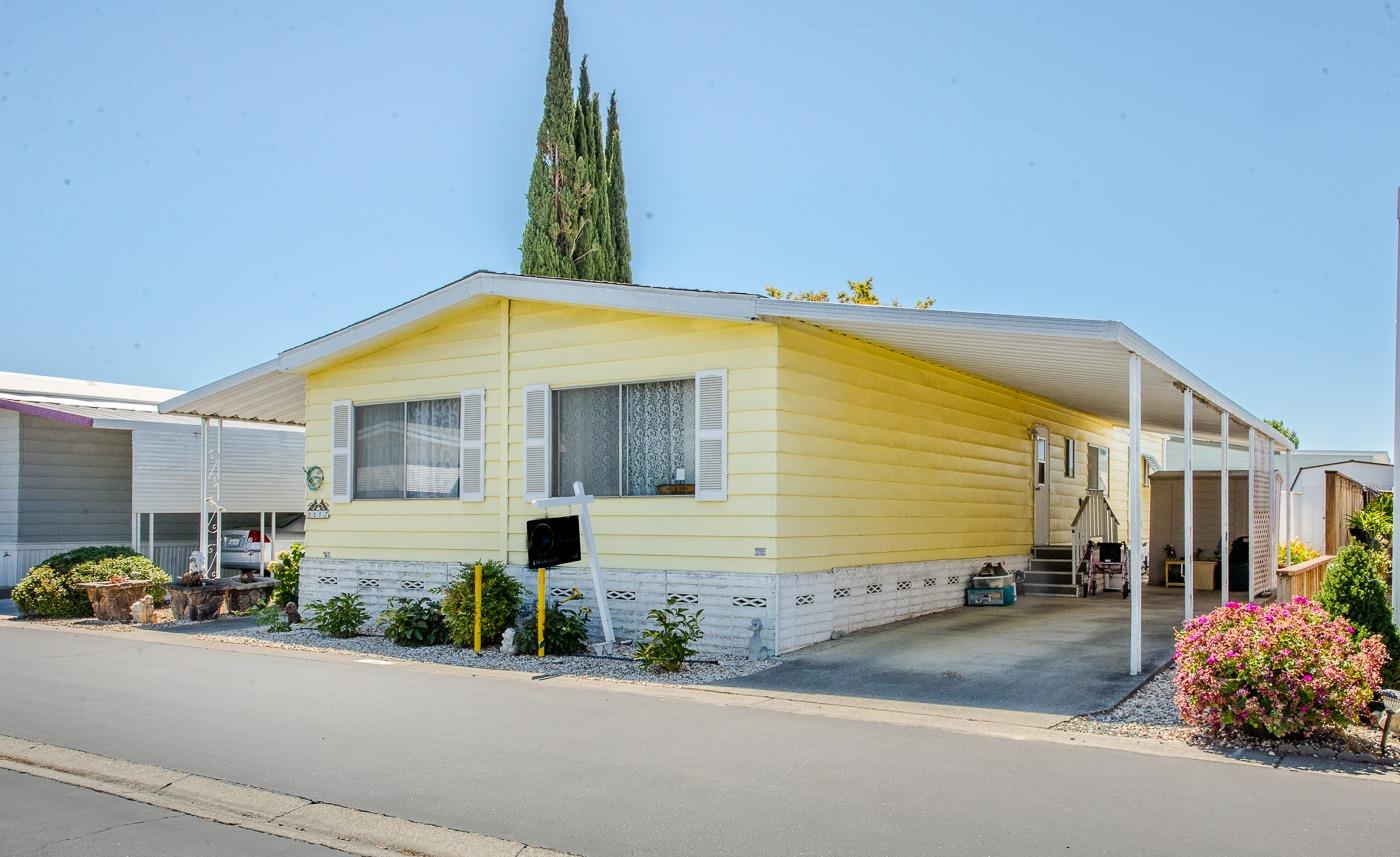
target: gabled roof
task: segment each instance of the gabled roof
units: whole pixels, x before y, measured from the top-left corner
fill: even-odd
[[[1277,445],[1287,441],[1276,431],[1120,322],[956,312],[770,299],[756,295],[530,277],[479,271],[410,301],[278,354],[277,358],[162,403],[161,411],[287,423],[304,422],[304,375],[368,351],[412,331],[433,326],[442,316],[492,298],[549,302],[664,315],[694,316],[757,323],[790,320],[826,328],[972,374],[1119,424],[1128,422],[1128,356],[1135,352],[1142,360],[1143,427],[1151,432],[1181,431],[1184,387],[1213,408],[1229,411],[1237,425],[1253,428]],[[1195,433],[1202,438],[1219,437],[1219,415],[1209,407],[1195,407]]]

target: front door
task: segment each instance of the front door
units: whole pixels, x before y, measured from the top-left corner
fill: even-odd
[[[1042,426],[1035,426],[1032,433],[1033,447],[1034,519],[1033,533],[1035,545],[1050,545],[1050,492],[1048,460],[1049,438],[1048,428]]]

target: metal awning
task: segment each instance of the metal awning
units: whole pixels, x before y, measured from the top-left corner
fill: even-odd
[[[760,317],[800,320],[950,367],[1121,425],[1128,422],[1128,358],[1136,352],[1142,359],[1142,428],[1152,432],[1180,434],[1183,426],[1183,388],[1190,389],[1211,408],[1196,408],[1193,416],[1198,438],[1220,438],[1219,410],[1226,409],[1240,426],[1253,428],[1277,444],[1287,442],[1279,433],[1120,322],[1002,315],[774,300],[759,303]]]
[[[572,304],[635,312],[760,322],[784,319],[816,325],[974,375],[1122,426],[1128,422],[1128,360],[1133,353],[1142,359],[1142,417],[1145,430],[1177,434],[1182,430],[1182,388],[1190,388],[1209,408],[1195,408],[1194,420],[1198,438],[1219,438],[1219,410],[1226,410],[1237,424],[1254,429],[1280,447],[1287,442],[1279,433],[1120,322],[1003,315],[782,300],[746,294],[610,284],[478,272],[401,305],[281,353],[279,357],[164,402],[161,412],[294,424],[305,423],[305,375],[417,329],[425,329],[445,315],[488,297]]]

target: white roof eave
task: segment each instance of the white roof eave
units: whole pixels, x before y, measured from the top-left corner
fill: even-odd
[[[1153,431],[1180,429],[1180,394],[1170,388],[1182,384],[1215,409],[1227,411],[1236,422],[1254,429],[1278,446],[1288,442],[1277,432],[1120,322],[781,300],[740,293],[698,291],[477,272],[405,303],[285,351],[276,358],[162,403],[160,412],[297,424],[304,424],[304,376],[349,355],[372,347],[408,327],[429,322],[482,296],[603,308],[625,311],[743,321],[789,319],[818,325],[998,382],[997,370],[1020,381],[1006,385],[1103,418],[1126,421],[1126,354],[1137,353],[1144,361],[1144,396],[1152,395]],[[1040,363],[1053,363],[1063,378],[1074,375],[1076,357],[1088,360],[1087,379],[1078,385],[1079,403],[1057,395],[1054,383],[1039,383],[1034,371]],[[1209,434],[1208,410],[1197,408],[1197,432]],[[982,335],[1010,346],[982,347]],[[1116,367],[1119,353],[1125,359],[1122,373]]]

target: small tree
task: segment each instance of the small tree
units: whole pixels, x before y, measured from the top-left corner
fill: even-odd
[[[1265,422],[1290,441],[1295,449],[1299,448],[1300,440],[1298,435],[1280,420],[1276,419],[1266,419]]]
[[[873,277],[858,281],[848,281],[846,285],[836,297],[836,302],[863,305],[885,305],[895,307],[901,306],[897,300],[892,300],[887,303],[882,302],[873,289]],[[769,298],[815,302],[829,302],[831,298],[827,290],[813,290],[794,292],[785,292],[771,284],[765,287],[765,293]],[[915,300],[914,309],[930,309],[935,303],[934,298],[927,297]]]

